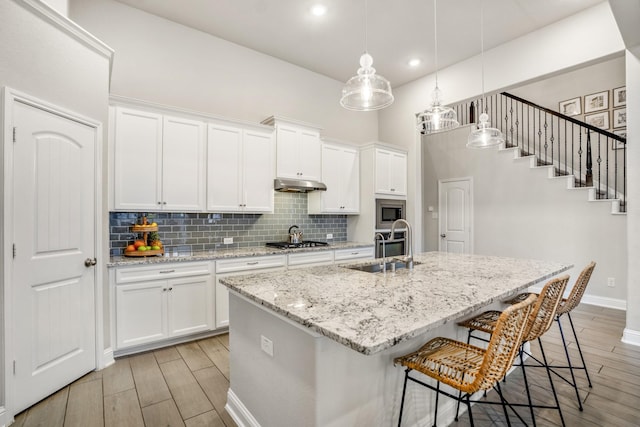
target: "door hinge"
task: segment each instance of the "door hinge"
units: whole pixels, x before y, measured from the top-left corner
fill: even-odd
[[[18,128],[14,127],[13,128],[13,141],[15,144],[16,140],[16,129]]]
[[[12,249],[12,253],[14,260],[16,256],[16,246],[14,242]]]
[[[16,372],[16,362],[14,359],[13,364],[13,373],[15,376]]]

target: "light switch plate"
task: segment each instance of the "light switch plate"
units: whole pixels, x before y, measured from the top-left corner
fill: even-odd
[[[233,242],[233,237],[228,237],[223,239],[223,244],[232,244]]]
[[[270,356],[273,357],[273,342],[269,339],[262,335],[261,336],[261,347],[262,351],[263,351]]]

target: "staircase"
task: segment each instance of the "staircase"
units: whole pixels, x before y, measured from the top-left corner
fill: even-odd
[[[626,138],[538,105],[508,93],[504,92],[490,95],[483,99],[477,99],[451,106],[457,113],[461,125],[475,123],[480,111],[487,111],[490,116],[490,123],[502,131],[506,139],[505,148],[514,149],[517,157],[531,157],[531,167],[547,167],[551,177],[573,176],[568,182],[568,188],[589,188],[589,200],[608,201],[612,202],[612,213],[626,213]]]

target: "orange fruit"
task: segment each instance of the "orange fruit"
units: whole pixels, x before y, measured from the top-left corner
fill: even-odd
[[[134,242],[134,246],[136,249],[140,247],[141,246],[145,246],[145,242],[142,240],[137,240]]]
[[[131,252],[136,250],[136,247],[132,244],[127,246],[125,251],[127,252]]]

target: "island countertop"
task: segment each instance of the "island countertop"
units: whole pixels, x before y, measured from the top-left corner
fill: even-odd
[[[452,320],[462,318],[487,305],[503,299],[571,268],[571,264],[545,261],[489,256],[456,254],[440,252],[429,252],[413,257],[417,263],[413,270],[400,269],[395,272],[371,273],[350,269],[346,266],[326,266],[290,271],[222,278],[220,282],[233,291],[274,312],[363,354],[375,354],[433,329]],[[371,260],[348,265],[366,264]]]

